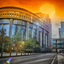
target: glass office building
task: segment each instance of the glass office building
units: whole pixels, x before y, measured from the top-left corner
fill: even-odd
[[[64,39],[62,38],[56,38],[58,39],[53,39],[53,49],[57,50],[56,49],[56,47],[58,52],[59,50],[59,52],[63,50],[64,50]]]
[[[35,14],[27,10],[21,8],[15,7],[3,7],[1,8],[0,9],[0,36],[2,36],[2,28],[5,33],[4,32],[3,37],[8,37],[12,38],[14,34],[19,33],[20,33],[21,36],[19,37],[22,37],[22,40],[25,41],[29,39],[29,38],[33,38],[37,40],[39,43],[40,41],[40,47],[42,51],[45,47],[46,48],[51,45],[51,22],[49,21],[51,21],[49,17],[48,16],[46,20],[43,20],[42,18]],[[0,44],[1,42],[1,37],[0,39]]]

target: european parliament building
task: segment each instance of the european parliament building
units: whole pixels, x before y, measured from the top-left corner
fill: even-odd
[[[5,34],[6,32],[5,36],[8,36],[12,38],[14,33],[19,32],[23,35],[21,35],[22,39],[23,40],[25,40],[23,41],[30,39],[28,38],[33,38],[37,40],[40,44],[41,51],[42,50],[44,50],[44,48],[48,48],[46,47],[51,46],[51,21],[48,15],[47,14],[37,13],[33,13],[25,9],[16,7],[4,7],[0,8],[0,30],[2,30],[2,29],[5,30]],[[1,31],[0,32],[1,35]]]

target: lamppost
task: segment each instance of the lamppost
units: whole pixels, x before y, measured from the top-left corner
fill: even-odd
[[[57,39],[56,41],[56,54],[57,52]]]

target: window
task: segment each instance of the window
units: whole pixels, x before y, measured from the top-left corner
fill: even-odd
[[[26,40],[26,22],[25,22],[21,20],[15,20],[13,21],[12,30],[12,37],[14,33],[18,34],[17,33],[21,34],[22,40]]]
[[[9,36],[9,32],[10,24],[9,26],[10,20],[6,19],[1,19],[0,22],[0,30],[4,29],[3,30],[5,34],[3,35],[5,36]],[[2,25],[3,23],[3,27],[2,29]]]
[[[57,40],[57,43],[61,43],[61,41],[59,40]]]
[[[33,32],[32,33],[33,25],[34,24],[29,23],[29,38],[32,38]]]

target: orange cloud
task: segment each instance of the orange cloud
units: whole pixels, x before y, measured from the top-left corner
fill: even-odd
[[[0,7],[9,6],[14,6],[24,8],[32,12],[40,12],[40,8],[46,3],[48,3],[52,5],[53,5],[55,12],[55,20],[58,15],[58,18],[61,18],[59,19],[64,18],[64,0],[0,0]],[[51,15],[53,12],[52,8],[50,11]],[[42,12],[44,10],[45,11],[43,7]],[[47,7],[48,9],[48,6]]]

